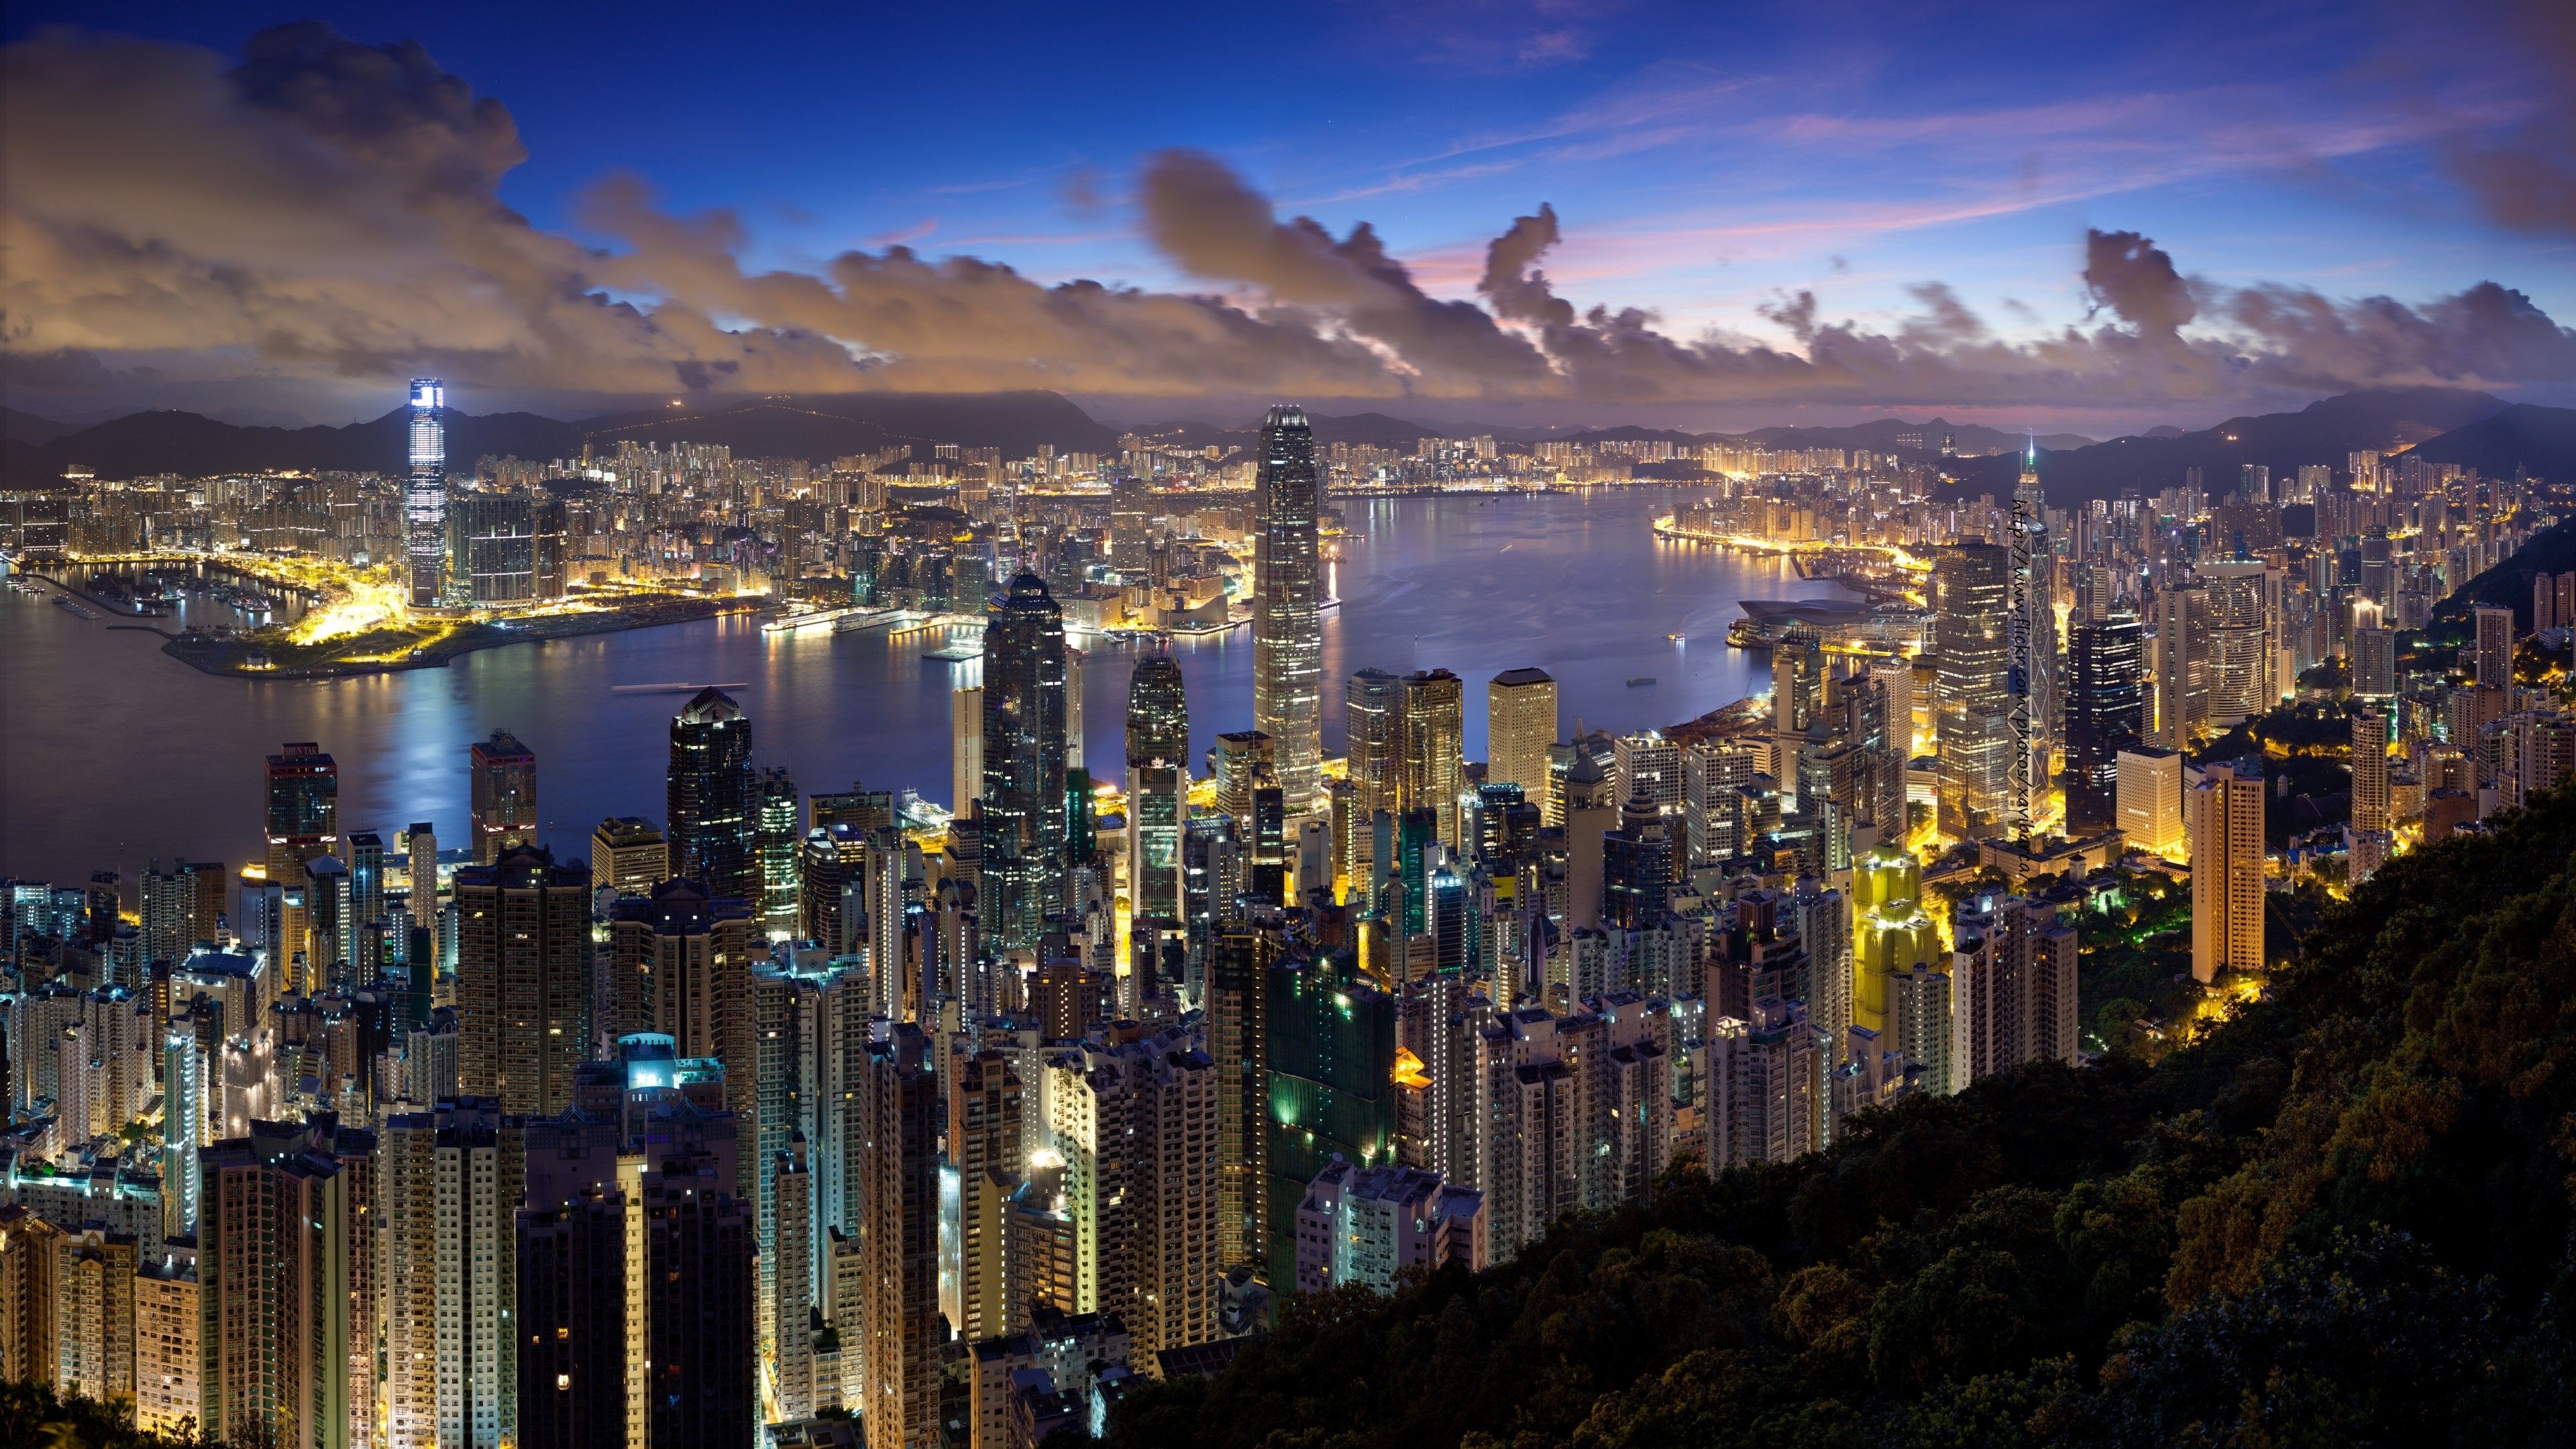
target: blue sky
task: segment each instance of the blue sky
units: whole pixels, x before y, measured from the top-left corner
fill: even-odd
[[[2513,14],[2344,4],[1958,7],[1504,4],[1269,7],[834,7],[788,18],[755,8],[698,5],[321,7],[19,3],[8,10],[11,40],[58,21],[235,51],[253,30],[310,13],[367,45],[408,38],[513,115],[529,156],[500,182],[500,197],[535,223],[614,250],[617,238],[584,229],[576,197],[609,175],[640,176],[669,213],[738,213],[746,269],[815,270],[848,249],[985,257],[1036,278],[1203,290],[1142,236],[1133,200],[1143,159],[1169,146],[1211,151],[1287,214],[1310,214],[1336,235],[1365,220],[1434,298],[1472,298],[1487,242],[1544,201],[1563,224],[1546,273],[1570,302],[1648,309],[1676,336],[1712,328],[1782,346],[1790,337],[1760,310],[1804,288],[1829,317],[1890,329],[1919,308],[1908,286],[1939,280],[2006,338],[2087,323],[2094,312],[2080,276],[2087,228],[2143,232],[2190,278],[2423,302],[2489,279],[2519,290],[2560,323],[2576,317],[2576,236],[2504,226],[2453,178],[2455,154],[2542,116],[2571,78],[2514,38]]]

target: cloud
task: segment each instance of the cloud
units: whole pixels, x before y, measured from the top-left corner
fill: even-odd
[[[2523,61],[2539,72],[2535,110],[2524,120],[2495,137],[2457,140],[2448,155],[2452,170],[2494,220],[2512,229],[2543,234],[2576,235],[2576,9],[2561,0],[2522,0],[2506,7],[2512,19],[2507,44],[2520,49]]]
[[[640,177],[612,177],[580,196],[575,210],[603,247],[537,228],[499,200],[499,184],[526,156],[511,114],[412,44],[366,46],[307,23],[253,36],[238,67],[199,47],[50,30],[0,51],[7,200],[0,212],[0,345],[14,386],[88,391],[257,377],[370,386],[433,370],[463,388],[553,395],[1053,388],[1090,395],[2094,406],[2268,400],[2373,384],[2434,381],[2499,386],[2576,381],[2576,339],[2520,294],[2491,283],[2422,304],[2198,280],[2136,231],[2085,235],[2079,277],[2096,310],[2084,327],[2001,337],[1945,283],[1917,282],[1912,315],[1881,325],[1838,319],[1808,290],[1756,309],[1776,337],[1676,335],[1652,311],[1579,306],[1543,268],[1564,233],[1551,205],[1516,218],[1486,246],[1471,298],[1433,296],[1366,221],[1337,234],[1307,216],[1282,217],[1270,198],[1213,155],[1171,150],[1148,157],[1136,177],[1132,213],[1146,243],[1209,294],[1035,279],[976,256],[926,257],[892,236],[804,271],[753,267],[751,230],[731,211],[673,214]],[[1095,178],[1080,170],[1068,184],[1108,215]]]

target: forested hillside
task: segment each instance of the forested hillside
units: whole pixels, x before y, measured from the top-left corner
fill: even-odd
[[[1677,1168],[1654,1205],[1568,1221],[1514,1264],[1473,1277],[1453,1271],[1386,1301],[1352,1291],[1291,1304],[1279,1329],[1216,1378],[1145,1386],[1117,1407],[1109,1437],[1121,1449],[1447,1449],[1772,1446],[2558,1444],[2568,1437],[2571,1170],[2576,1165],[2576,797],[2563,792],[2495,829],[2397,860],[2324,921],[2263,1000],[2153,1067],[2116,1058],[2094,1069],[2034,1068],[1877,1115],[1826,1155],[1708,1178]]]

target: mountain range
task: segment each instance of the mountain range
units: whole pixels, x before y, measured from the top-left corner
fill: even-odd
[[[2352,451],[2412,447],[2429,459],[2471,467],[2486,475],[2576,479],[2576,410],[2516,404],[2471,389],[2409,388],[2343,393],[2292,412],[2240,417],[2194,432],[2167,427],[2101,442],[2070,433],[2039,436],[2039,470],[2052,502],[2062,505],[2179,485],[2193,466],[2213,494],[2233,487],[2240,464],[2266,464],[2277,478],[2319,462],[2341,470]],[[841,457],[910,444],[921,457],[933,442],[999,448],[1005,457],[1029,457],[1043,444],[1068,452],[1112,452],[1121,433],[1053,391],[769,397],[561,420],[528,413],[448,414],[448,455],[460,470],[485,455],[564,459],[626,441],[721,443],[740,456]],[[0,408],[0,484],[39,487],[79,464],[106,478],[290,470],[393,471],[403,466],[406,414],[403,408],[359,424],[294,428],[240,426],[188,412],[145,412],[84,426]],[[1679,447],[1723,446],[1863,448],[1941,464],[1967,493],[2008,491],[2019,468],[2023,437],[1980,425],[1884,418],[1844,427],[1773,426],[1744,433],[1694,433],[1638,427],[1577,429],[1452,424],[1438,428],[1371,411],[1310,415],[1319,441],[1409,448],[1424,436],[1488,435],[1507,442],[1665,440]],[[1250,448],[1257,438],[1256,418],[1236,427],[1185,421],[1128,430],[1170,445]],[[1944,435],[1966,457],[1938,458]]]

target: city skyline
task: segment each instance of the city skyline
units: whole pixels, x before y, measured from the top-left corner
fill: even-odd
[[[1277,401],[1402,403],[1466,422],[1524,400],[1566,420],[1736,426],[1938,408],[1986,423],[2113,431],[2199,422],[2369,384],[2443,380],[2560,402],[2576,384],[2567,153],[2571,37],[2551,7],[2501,3],[2439,30],[2322,7],[2194,13],[2223,44],[2098,33],[2087,21],[1996,9],[1831,38],[1798,21],[1492,5],[1471,16],[1406,18],[1356,7],[1265,45],[1268,62],[1313,81],[1383,78],[1405,99],[1376,114],[1311,83],[1312,108],[1230,98],[1169,116],[1056,124],[1043,153],[1000,119],[1066,94],[1064,56],[989,32],[974,39],[1008,103],[993,119],[851,118],[771,72],[803,64],[755,26],[704,48],[695,80],[711,97],[758,84],[762,101],[693,132],[612,82],[653,31],[598,36],[604,70],[564,87],[483,40],[470,8],[287,32],[223,7],[124,12],[128,33],[60,31],[42,5],[11,13],[12,391],[63,414],[144,405],[333,421],[368,415],[380,381],[436,371],[468,411],[527,405],[569,416],[684,395],[1051,385],[1127,423]],[[67,239],[93,230],[171,249],[155,306],[131,306],[141,276],[78,261]],[[1186,50],[1220,71],[1249,34],[1174,32],[1141,13],[1078,44]],[[907,306],[946,307],[961,324],[929,336],[900,321]],[[959,39],[918,18],[893,34],[933,48]],[[187,281],[213,268],[238,279],[230,302]],[[64,121],[103,105],[119,122],[68,133]],[[317,295],[288,280],[318,263],[334,280]]]
[[[1384,1446],[2319,1442],[2557,1444],[2569,1244],[2568,925],[2576,910],[2576,427],[2576,303],[2559,264],[2576,229],[2574,13],[2539,4],[2361,21],[2332,8],[1754,15],[1608,0],[1209,14],[753,17],[429,11],[403,40],[349,15],[261,30],[216,6],[122,11],[114,35],[12,13],[1,36],[0,657],[0,1431],[119,1449],[1380,1449]],[[1015,217],[1098,226],[1087,242],[966,230]],[[237,419],[310,404],[366,421],[291,431]],[[75,424],[76,399],[207,404]],[[2361,217],[2404,266],[2352,269]],[[882,117],[832,153],[818,117]],[[935,194],[948,220],[866,232]],[[2316,239],[2287,268],[2261,227]]]

